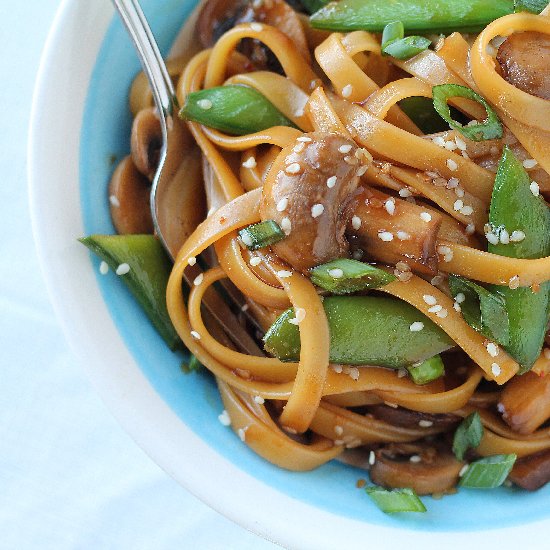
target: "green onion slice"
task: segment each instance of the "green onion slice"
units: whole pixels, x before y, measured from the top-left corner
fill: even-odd
[[[418,385],[424,385],[437,379],[444,375],[444,364],[440,356],[437,355],[417,364],[407,367],[407,369],[414,383]]]
[[[516,13],[525,11],[537,14],[540,14],[544,8],[548,5],[548,0],[514,0],[514,10]]]
[[[411,58],[425,50],[430,46],[431,42],[429,39],[419,36],[408,36],[408,37],[392,41],[382,46],[382,53],[400,60],[407,60]]]
[[[470,464],[461,479],[459,484],[461,487],[474,488],[495,488],[500,486],[505,481],[511,470],[517,458],[516,454],[510,454],[506,455],[497,455],[484,458]]]
[[[370,486],[365,489],[367,494],[384,513],[409,512],[426,512],[426,508],[413,489],[407,488],[400,489],[386,490],[378,486]]]
[[[451,293],[460,307],[463,318],[470,326],[488,338],[504,346],[509,345],[509,318],[504,298],[467,279],[451,274],[448,281]]]
[[[404,36],[404,24],[400,21],[395,21],[387,24],[384,28],[382,35],[381,45],[382,47],[382,52],[386,46],[390,43],[396,40],[402,39]]]
[[[310,273],[312,282],[319,287],[335,294],[347,294],[367,289],[378,288],[396,280],[395,276],[383,270],[362,262],[356,260],[346,259],[338,259],[318,266],[312,269]]]
[[[465,452],[470,448],[475,448],[479,446],[483,435],[483,427],[479,413],[476,411],[471,414],[463,420],[456,430],[454,436],[452,449],[458,461],[463,461]]]
[[[433,103],[436,110],[441,117],[448,123],[450,127],[460,132],[467,138],[473,141],[480,141],[501,138],[503,134],[502,126],[496,113],[487,102],[484,98],[471,89],[467,87],[455,84],[444,84],[435,86],[432,91],[433,95]],[[470,126],[463,126],[452,119],[447,101],[454,97],[462,97],[476,101],[482,105],[486,109],[487,117],[483,122]]]
[[[276,222],[272,220],[269,220],[251,225],[239,231],[239,235],[243,243],[251,250],[255,250],[263,248],[275,243],[285,238],[285,234],[284,233]]]

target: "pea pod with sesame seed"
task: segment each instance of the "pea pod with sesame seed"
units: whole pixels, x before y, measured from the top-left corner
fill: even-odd
[[[521,163],[514,155],[510,148],[505,147],[497,171],[490,207],[489,221],[492,233],[499,236],[499,243],[488,245],[488,252],[508,257],[530,259],[545,257],[550,255],[550,210],[538,192],[538,187],[531,179]],[[508,287],[492,285],[490,290],[503,297],[509,318],[509,342],[505,349],[521,364],[523,372],[529,370],[540,355],[549,318],[550,296],[550,281],[541,284],[539,288],[530,287],[510,288],[516,286],[512,280]]]

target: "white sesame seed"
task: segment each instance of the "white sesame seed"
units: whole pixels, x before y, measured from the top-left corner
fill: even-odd
[[[228,412],[226,410],[222,410],[224,411],[218,416],[218,419],[222,425],[227,426],[228,426],[232,423],[231,422]]]
[[[262,260],[259,256],[255,256],[250,259],[250,265],[254,267],[259,265],[262,261]]]
[[[491,367],[491,371],[494,376],[497,377],[501,374],[501,367],[496,363],[492,363]]]
[[[280,270],[277,272],[277,276],[280,278],[288,278],[292,276],[292,272],[287,270]]]
[[[442,175],[438,173],[440,172],[434,171],[425,171],[426,175],[432,179],[440,178],[441,176]]]
[[[462,157],[467,158],[465,159],[469,159],[470,158],[467,152],[468,151],[462,151],[461,153]]]
[[[244,442],[246,438],[246,433],[245,429],[240,428],[237,432],[240,439],[240,440]]]
[[[316,204],[311,207],[311,215],[314,219],[315,218],[319,217],[324,211],[324,206],[321,204]]]
[[[530,184],[530,190],[532,194],[536,197],[537,196],[539,196],[540,190],[538,183],[534,181],[533,180]]]
[[[437,275],[433,277],[430,282],[432,285],[436,286],[440,284],[444,281],[444,277],[441,275]]]
[[[342,269],[336,268],[334,269],[330,269],[328,270],[328,274],[333,278],[342,278],[344,275],[344,273]]]
[[[371,450],[369,453],[369,455],[368,462],[370,466],[374,465],[376,460],[376,456],[374,452],[374,451]]]
[[[399,193],[400,197],[405,198],[411,197],[412,195],[411,191],[410,190],[406,188],[403,188],[399,190]]]
[[[241,240],[245,246],[249,247],[253,246],[253,241],[251,236],[247,233],[242,233],[240,236]]]
[[[246,168],[251,169],[255,168],[257,165],[255,157],[251,156],[246,161],[242,163],[242,166]]]
[[[265,399],[261,396],[259,395],[255,395],[254,398],[255,403],[259,404],[263,404],[265,403]]]
[[[508,232],[505,228],[504,228],[500,231],[499,236],[500,243],[505,244],[509,244],[510,240],[510,236]]]
[[[103,261],[102,260],[99,266],[99,271],[101,275],[105,275],[108,273],[109,269],[107,262]]]
[[[499,350],[498,346],[494,343],[493,342],[489,342],[486,346],[487,351],[491,357],[495,357],[499,354]]]
[[[458,199],[459,200],[456,200],[453,206],[454,210],[456,211],[460,211],[464,206],[464,204],[462,200]]]
[[[459,472],[459,477],[463,477],[467,471],[469,467],[468,463],[467,465],[466,463],[461,469]]]
[[[297,109],[294,114],[296,117],[300,117],[304,116],[304,110],[302,109]]]
[[[474,119],[470,121],[469,121],[467,125],[468,127],[477,126],[479,123],[479,121]]]
[[[458,136],[455,137],[455,142],[457,146],[461,151],[465,151],[467,148],[467,146],[465,142]]]
[[[261,24],[254,22],[250,24],[250,28],[254,31],[256,32],[260,32],[263,30],[263,26]]]
[[[463,198],[465,196],[465,192],[460,186],[456,187],[454,191],[456,196],[459,198]]]
[[[202,109],[204,110],[208,110],[212,108],[212,102],[208,99],[201,99],[197,101],[197,105]]]
[[[334,372],[338,374],[342,373],[343,369],[343,366],[339,364],[334,364],[330,366]]]
[[[277,204],[276,209],[278,212],[282,212],[287,209],[288,203],[289,201],[287,197],[283,197],[285,198],[280,199]]]
[[[433,143],[438,146],[441,147],[445,147],[445,143],[446,143],[443,137],[441,136],[436,136],[436,137],[432,139]]]
[[[525,234],[523,231],[519,230],[514,230],[510,236],[510,241],[513,242],[520,242],[524,240],[525,238]]]
[[[336,185],[337,180],[336,176],[332,176],[328,178],[326,184],[327,182],[327,187],[332,188]]]
[[[357,171],[356,174],[357,177],[361,177],[367,172],[368,168],[368,166],[364,165],[362,166],[360,166]]]
[[[468,216],[472,215],[473,211],[473,209],[471,206],[467,205],[460,209],[460,213],[466,216]]]
[[[411,237],[410,234],[404,231],[398,231],[397,234],[397,238],[402,241],[409,240],[410,240]]]
[[[109,199],[110,203],[113,207],[120,207],[120,202],[118,198],[114,195],[110,195]]]
[[[475,233],[475,225],[472,223],[471,223],[467,225],[465,229],[465,234],[467,235],[471,235]]]
[[[298,323],[302,322],[305,319],[306,315],[306,310],[303,308],[296,308],[295,313],[295,317]]]
[[[305,147],[305,143],[303,142],[299,142],[298,144],[293,147],[293,152],[298,153],[302,152],[303,151]]]
[[[434,305],[437,303],[437,299],[432,295],[428,295],[426,293],[423,297],[424,302],[429,305]]]
[[[459,304],[464,302],[466,298],[464,293],[461,292],[456,295],[455,300]]]
[[[519,276],[515,275],[516,276],[511,277],[509,281],[508,286],[511,289],[517,289],[520,285],[520,280]]]
[[[454,177],[453,177],[449,179],[447,183],[447,187],[450,189],[454,189],[458,187],[460,181],[458,178]]]
[[[348,375],[355,381],[357,381],[359,378],[359,369],[356,367],[350,367],[348,371]]]
[[[418,422],[418,424],[420,427],[427,428],[431,427],[433,425],[433,421],[423,419]]]
[[[420,463],[422,459],[421,458],[419,455],[412,455],[409,460],[410,460],[411,463]]]
[[[351,84],[347,84],[342,90],[342,94],[341,92],[342,97],[346,98],[350,97],[353,91],[353,88]]]
[[[431,221],[432,219],[432,217],[430,213],[426,212],[422,212],[420,215],[420,217],[423,221],[427,223]]]
[[[288,236],[291,232],[291,222],[289,218],[288,217],[284,217],[281,221],[281,225],[280,223],[281,228],[285,234],[286,235]]]
[[[286,167],[285,170],[288,174],[297,174],[301,171],[301,167],[299,163],[292,163]]]
[[[436,313],[436,316],[440,318],[445,318],[448,316],[448,312],[447,309],[444,308],[442,309]]]
[[[418,332],[424,329],[424,323],[418,321],[412,323],[409,328],[411,332]]]
[[[437,252],[442,255],[444,255],[450,252],[452,250],[447,246],[441,245],[437,247]]]
[[[190,256],[188,259],[188,265],[192,266],[196,264],[197,260],[195,256]]]
[[[241,309],[242,312],[246,312],[249,308],[249,304],[243,304],[240,309]]]
[[[115,272],[118,276],[124,275],[130,272],[130,267],[128,263],[121,263],[117,268]]]
[[[398,261],[395,266],[399,270],[405,272],[407,272],[411,271],[410,265],[407,263],[403,261]]]
[[[397,372],[397,376],[399,379],[403,378],[407,376],[407,370],[404,368],[399,368]]]
[[[535,159],[525,159],[522,163],[524,168],[528,169],[532,169],[536,167],[538,163]]]
[[[440,304],[436,304],[429,308],[428,311],[430,313],[435,313],[440,312],[443,308]]]
[[[201,338],[200,334],[197,331],[193,330],[190,333],[191,337],[197,340],[200,340]]]
[[[493,233],[491,232],[489,232],[485,234],[486,238],[490,244],[497,245],[499,242],[499,237]]]
[[[443,259],[444,259],[445,263],[446,261],[447,263],[452,261],[454,254],[451,249],[451,251],[448,252],[450,253],[445,254]]]
[[[297,141],[308,143],[307,142],[312,142],[312,138],[311,138],[307,136],[301,136],[297,138]]]
[[[334,430],[337,436],[341,436],[343,433],[343,427],[339,425],[335,425],[334,428]]]
[[[453,141],[450,140],[445,142],[445,148],[448,150],[452,151],[456,150],[458,146],[457,145],[454,141]]]
[[[384,231],[380,231],[378,234],[378,236],[381,240],[385,242],[389,242],[393,240],[393,234],[390,232]]]
[[[447,159],[446,164],[449,170],[454,171],[456,171],[458,168],[458,164],[452,159]]]
[[[354,230],[359,230],[361,226],[362,222],[361,218],[358,216],[353,216],[352,219],[352,226]]]
[[[194,279],[194,284],[195,286],[199,286],[203,281],[204,277],[204,275],[205,274],[201,273]]]
[[[352,148],[352,145],[346,144],[339,146],[339,152],[343,154],[346,154],[350,152]]]
[[[456,302],[453,303],[453,307],[459,314],[462,310],[461,309],[461,306]]]

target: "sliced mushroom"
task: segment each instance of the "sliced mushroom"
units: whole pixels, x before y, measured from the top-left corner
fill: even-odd
[[[516,462],[508,478],[515,484],[527,490],[536,490],[540,488],[550,481],[550,449],[536,454],[520,458]]]
[[[158,165],[162,143],[162,133],[160,120],[155,108],[148,108],[140,111],[134,119],[131,134],[131,152],[133,161],[137,169],[151,181],[155,174]]]
[[[386,422],[392,425],[400,426],[408,428],[429,427],[448,429],[454,426],[461,421],[461,418],[452,414],[432,414],[413,411],[400,407],[396,408],[381,404],[369,407],[369,412],[377,418]]]
[[[357,187],[359,180],[358,171],[362,170],[361,162],[357,157],[364,158],[354,142],[338,134],[312,133],[305,135],[281,151],[268,173],[264,184],[260,212],[262,220],[275,220],[288,236],[272,246],[276,254],[298,270],[305,271],[314,266],[348,255],[349,246],[344,236],[344,231],[349,220],[346,218],[347,204]]]
[[[418,495],[423,495],[443,493],[455,487],[459,478],[459,473],[464,463],[457,460],[451,452],[435,446],[426,444],[391,444],[375,451],[375,461],[370,470],[371,480],[376,484],[388,488],[413,488]]]
[[[521,434],[530,434],[550,418],[550,376],[539,376],[531,371],[521,376],[516,376],[507,384],[502,393],[498,408],[503,418],[513,430]]]
[[[437,273],[437,263],[436,240],[443,217],[434,211],[428,212],[420,206],[392,197],[372,188],[363,188],[348,205],[347,224],[346,232],[353,244],[379,261],[394,264],[405,261],[412,270],[431,275]]]
[[[550,71],[548,65],[550,58],[550,36],[543,33],[529,31],[511,34],[498,48],[497,59],[504,79],[511,84],[527,93],[546,99],[550,99]]]
[[[138,234],[153,233],[153,225],[150,207],[150,184],[147,178],[137,170],[130,156],[126,156],[118,165],[113,174],[109,185],[110,205],[111,218],[118,234]]]

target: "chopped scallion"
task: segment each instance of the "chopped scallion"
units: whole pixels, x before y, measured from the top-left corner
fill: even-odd
[[[470,448],[475,448],[479,446],[483,435],[483,427],[479,413],[476,411],[464,419],[455,431],[452,449],[458,461],[463,461],[465,452]]]
[[[419,36],[407,36],[409,37],[391,41],[382,47],[382,53],[400,60],[407,60],[411,58],[425,50],[430,46],[431,42],[429,39]]]
[[[506,455],[497,455],[484,458],[470,464],[461,479],[459,484],[461,487],[474,488],[494,488],[498,487],[504,483],[512,468],[517,457],[514,453]]]
[[[347,294],[366,289],[381,287],[395,280],[395,276],[383,270],[362,262],[356,260],[346,259],[339,259],[317,266],[311,270],[311,280],[316,285],[335,294]]]
[[[424,385],[437,379],[444,375],[444,364],[440,356],[436,355],[418,364],[407,367],[407,369],[414,383],[418,385]]]
[[[426,512],[426,508],[413,489],[408,488],[388,490],[378,486],[370,486],[365,489],[367,494],[384,513],[411,512]]]
[[[272,220],[269,220],[251,225],[239,231],[239,235],[243,243],[251,250],[255,250],[263,248],[275,243],[285,238],[285,234],[284,233],[276,222]]]
[[[484,98],[471,89],[467,87],[455,84],[444,84],[433,87],[433,101],[435,109],[444,120],[448,123],[450,127],[458,131],[467,138],[474,141],[480,141],[501,138],[503,134],[502,126],[496,113]],[[486,109],[487,117],[484,121],[470,126],[463,126],[452,119],[447,101],[454,97],[462,97],[476,101],[482,105]]]

